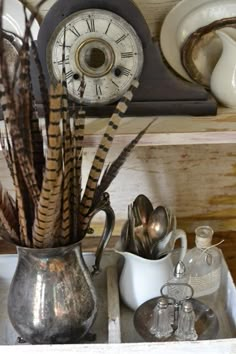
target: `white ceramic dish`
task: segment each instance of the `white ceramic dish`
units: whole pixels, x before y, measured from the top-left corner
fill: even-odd
[[[179,75],[188,80],[191,81],[191,80],[182,65],[180,55],[180,50],[183,43],[189,35],[199,28],[222,18],[226,18],[236,16],[236,0],[196,0],[198,1],[183,0],[176,5],[167,15],[163,23],[160,36],[160,42],[162,51],[165,58],[169,64]],[[200,71],[206,72],[206,70],[203,66]]]
[[[25,19],[24,14],[23,7],[22,3],[18,0],[5,0],[4,2],[3,15],[3,28],[5,31],[12,32],[17,35],[21,37],[23,37],[25,29]],[[32,34],[34,39],[37,39],[38,32],[39,30],[39,25],[38,23],[35,19],[34,21],[31,28]],[[28,19],[31,13],[27,8],[27,13]]]

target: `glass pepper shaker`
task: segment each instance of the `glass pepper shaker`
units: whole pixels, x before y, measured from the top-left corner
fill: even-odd
[[[175,336],[177,340],[196,340],[198,337],[197,333],[195,329],[195,315],[191,301],[184,301],[179,312],[178,324],[178,328],[175,332]]]
[[[171,325],[169,320],[169,316],[168,299],[164,297],[160,297],[157,302],[157,304],[154,309],[153,312],[152,320],[150,329],[150,333],[154,335],[155,335],[155,337],[159,339],[163,338],[168,338],[173,333],[173,329]]]

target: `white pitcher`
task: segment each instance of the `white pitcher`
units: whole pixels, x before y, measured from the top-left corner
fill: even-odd
[[[236,108],[236,41],[226,33],[221,30],[217,30],[216,33],[221,40],[223,46],[223,50],[221,55],[212,73],[210,83],[210,87],[212,92],[218,101],[222,104],[227,107]]]
[[[182,230],[175,230],[168,234],[163,242],[164,247],[163,249],[169,252],[167,255],[160,259],[154,260],[146,259],[131,253],[115,251],[124,256],[125,260],[124,265],[120,277],[119,284],[120,294],[123,301],[127,306],[133,310],[136,310],[141,304],[150,299],[159,296],[161,287],[168,281],[173,274],[173,267],[174,269],[172,253],[176,240],[180,238],[181,244],[180,252],[177,260],[183,260],[187,250],[187,238],[185,232]]]

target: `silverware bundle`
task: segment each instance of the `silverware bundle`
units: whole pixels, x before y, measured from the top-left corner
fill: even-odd
[[[120,245],[122,251],[126,251],[148,259],[156,259],[160,258],[169,252],[166,247],[168,242],[167,237],[171,231],[176,229],[176,218],[169,208],[163,206],[159,206],[154,209],[151,202],[146,196],[141,194],[137,196],[133,203],[128,206],[128,219],[125,223],[121,232]]]

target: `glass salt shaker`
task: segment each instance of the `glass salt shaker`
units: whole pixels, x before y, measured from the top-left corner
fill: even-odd
[[[160,297],[157,302],[157,304],[154,309],[153,312],[152,320],[150,329],[150,333],[154,335],[155,335],[156,338],[161,339],[168,338],[173,333],[173,329],[171,325],[169,320],[169,316],[168,299],[164,297]]]
[[[195,329],[195,315],[191,301],[184,301],[179,312],[178,324],[178,328],[175,332],[175,336],[177,340],[196,340],[198,337],[197,333]]]

